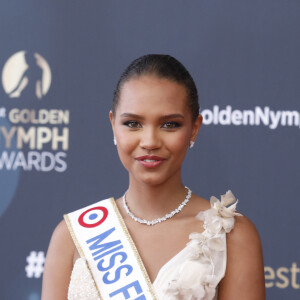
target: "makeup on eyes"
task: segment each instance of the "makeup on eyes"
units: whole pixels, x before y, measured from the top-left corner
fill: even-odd
[[[170,129],[178,128],[182,126],[181,123],[173,121],[169,121],[165,122],[161,127],[163,128]],[[166,125],[168,126],[165,126]]]
[[[171,115],[166,115],[159,117],[157,122],[159,123],[161,128],[168,129],[173,129],[181,127],[184,119],[184,116],[180,114],[169,114]],[[128,113],[124,113],[120,116],[122,125],[135,129],[136,128],[141,128],[143,123],[145,119],[144,117],[134,114]]]
[[[168,122],[164,122],[160,127],[164,129],[174,129],[179,128],[183,125],[181,123],[173,121],[166,121]],[[132,129],[142,128],[143,127],[141,123],[136,121],[130,120],[131,121],[126,121],[121,124],[125,126],[126,126]]]
[[[138,128],[142,127],[140,123],[136,121],[130,120],[128,121],[123,122],[123,125],[128,126],[130,128]]]

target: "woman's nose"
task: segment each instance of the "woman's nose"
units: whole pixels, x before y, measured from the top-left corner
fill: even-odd
[[[141,132],[140,145],[141,147],[148,150],[153,150],[161,147],[161,139],[159,134],[155,128],[143,128],[145,129]]]

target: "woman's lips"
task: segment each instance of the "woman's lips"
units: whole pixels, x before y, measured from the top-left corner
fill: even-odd
[[[161,157],[155,156],[150,155],[152,156],[146,155],[148,156],[145,156],[137,157],[136,160],[145,167],[148,168],[153,168],[161,164],[165,159]]]

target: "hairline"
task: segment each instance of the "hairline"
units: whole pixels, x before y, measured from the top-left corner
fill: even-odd
[[[188,88],[187,87],[182,81],[177,80],[173,77],[160,74],[157,71],[153,70],[146,70],[140,73],[135,73],[129,76],[120,83],[119,88],[117,105],[115,106],[115,110],[112,110],[112,113],[115,118],[116,109],[119,103],[120,99],[121,92],[124,85],[132,80],[136,80],[144,76],[157,77],[155,78],[161,79],[165,79],[178,84],[179,85],[183,87],[186,93],[186,97],[187,105],[189,108],[191,115],[193,124],[196,120],[196,118],[194,118],[194,115],[191,110],[189,104],[190,102],[188,98],[190,97]]]

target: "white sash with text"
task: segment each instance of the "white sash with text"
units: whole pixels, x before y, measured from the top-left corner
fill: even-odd
[[[146,300],[155,299],[153,288],[147,273],[135,246],[131,238],[113,198],[110,198],[70,213],[64,216],[66,222],[78,251],[82,257],[86,259],[87,263],[97,287],[100,299],[108,299],[117,300],[125,299]]]

